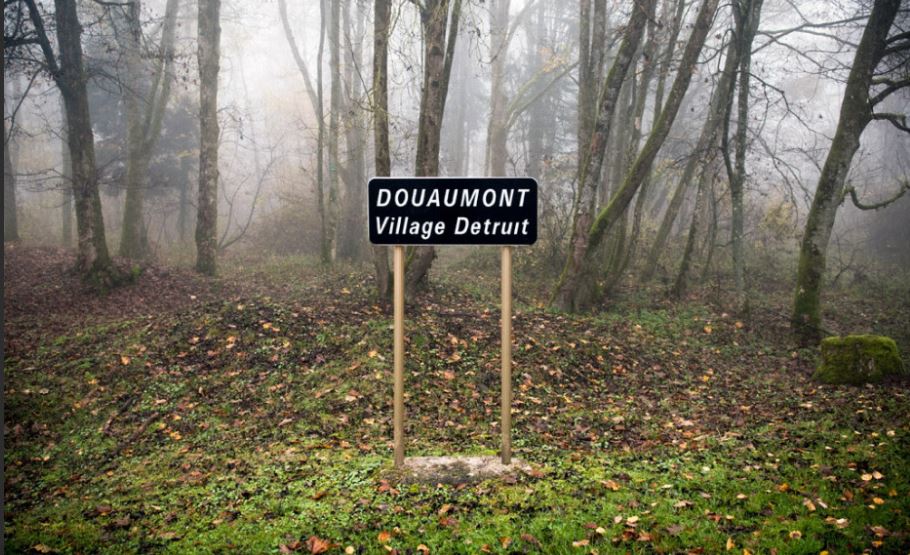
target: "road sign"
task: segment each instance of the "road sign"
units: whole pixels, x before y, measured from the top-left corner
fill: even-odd
[[[370,242],[379,245],[531,245],[537,240],[537,182],[531,178],[372,178],[368,188]]]
[[[537,210],[538,190],[536,181],[531,178],[372,178],[368,185],[369,231],[371,243],[378,245],[393,245],[393,301],[394,305],[393,372],[393,424],[394,462],[396,467],[403,467],[405,458],[404,421],[404,283],[406,267],[405,245],[501,245],[501,462],[506,465],[511,464],[512,336],[512,245],[532,245],[537,240]]]

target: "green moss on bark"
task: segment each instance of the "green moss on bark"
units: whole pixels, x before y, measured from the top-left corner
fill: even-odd
[[[821,342],[821,362],[813,377],[822,382],[832,384],[859,384],[880,382],[889,377],[896,377],[906,374],[896,343],[891,338],[873,335],[851,335],[843,337],[828,337]]]

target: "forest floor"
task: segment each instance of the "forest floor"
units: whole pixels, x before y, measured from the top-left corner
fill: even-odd
[[[531,286],[520,288],[515,317],[513,440],[516,455],[533,464],[534,471],[470,485],[402,485],[391,481],[391,319],[372,297],[372,278],[358,269],[325,272],[301,259],[264,260],[229,270],[219,279],[203,279],[186,270],[150,267],[131,285],[101,298],[83,291],[68,269],[72,255],[59,250],[16,246],[5,250],[5,538],[7,553],[237,552],[242,553],[787,553],[908,552],[910,539],[910,390],[906,383],[860,387],[822,386],[810,380],[815,353],[793,349],[785,338],[785,291],[757,292],[753,317],[741,319],[726,312],[709,286],[673,304],[645,289],[597,315],[564,315],[541,308]],[[454,268],[435,278],[430,292],[407,308],[406,434],[409,454],[496,454],[499,435],[499,321],[496,273]],[[832,326],[839,330],[872,325],[873,330],[909,333],[908,299],[857,297],[838,296]]]

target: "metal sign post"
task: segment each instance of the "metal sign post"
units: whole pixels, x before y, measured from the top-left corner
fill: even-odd
[[[374,178],[369,183],[368,194],[370,242],[375,245],[393,245],[393,318],[394,322],[393,387],[393,438],[395,467],[402,468],[405,462],[404,415],[404,311],[405,245],[500,245],[501,251],[501,464],[511,465],[512,343],[512,245],[532,245],[537,239],[537,182],[529,178]]]
[[[511,464],[511,405],[512,393],[511,370],[512,359],[511,346],[512,327],[511,316],[512,294],[512,269],[511,246],[503,246],[501,253],[501,389],[501,462],[505,465]]]
[[[403,428],[404,410],[404,296],[405,261],[405,247],[397,244],[394,248],[393,261],[394,282],[393,286],[394,320],[394,412],[393,416],[394,424],[394,463],[396,467],[402,467],[404,460],[404,432]]]

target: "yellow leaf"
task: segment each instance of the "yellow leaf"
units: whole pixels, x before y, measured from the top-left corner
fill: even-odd
[[[418,552],[420,552],[424,554],[429,554],[430,550],[427,546],[423,544],[419,544],[416,548]]]
[[[131,360],[130,356],[125,355],[121,355],[120,360],[121,360],[121,364],[125,366],[130,364]]]
[[[378,534],[377,538],[380,543],[386,543],[390,541],[391,537],[391,533],[387,531],[382,531]]]
[[[733,537],[728,537],[726,541],[726,550],[729,551],[735,548],[735,544],[732,538]]]
[[[346,555],[352,555],[355,553],[355,549],[354,547],[349,545],[349,546],[346,547],[344,551]]]
[[[711,326],[705,326],[704,328],[704,332],[707,334],[711,334],[713,330]]]
[[[879,471],[873,471],[872,473],[872,477],[877,480],[880,480],[884,478],[884,474],[883,476]]]
[[[803,505],[811,512],[815,511],[816,510],[816,506],[815,505],[810,499],[807,498],[803,500]]]
[[[789,537],[792,539],[801,539],[802,535],[800,531],[798,530],[794,530],[789,532]]]
[[[368,352],[368,357],[370,358],[374,358],[378,355],[378,351],[376,350],[372,350]]]
[[[883,505],[885,502],[882,498],[878,497],[874,497],[873,499],[873,503],[877,505]]]
[[[870,481],[873,479],[873,475],[871,474],[865,473],[861,475],[861,479],[864,481]]]
[[[590,544],[589,540],[585,539],[582,540],[574,541],[573,540],[572,545],[575,547],[584,547]]]
[[[779,485],[777,489],[781,492],[783,493],[789,491],[790,487],[788,483],[784,483],[780,485]]]
[[[619,491],[621,486],[614,481],[612,480],[607,480],[602,482],[603,486],[613,491]]]

